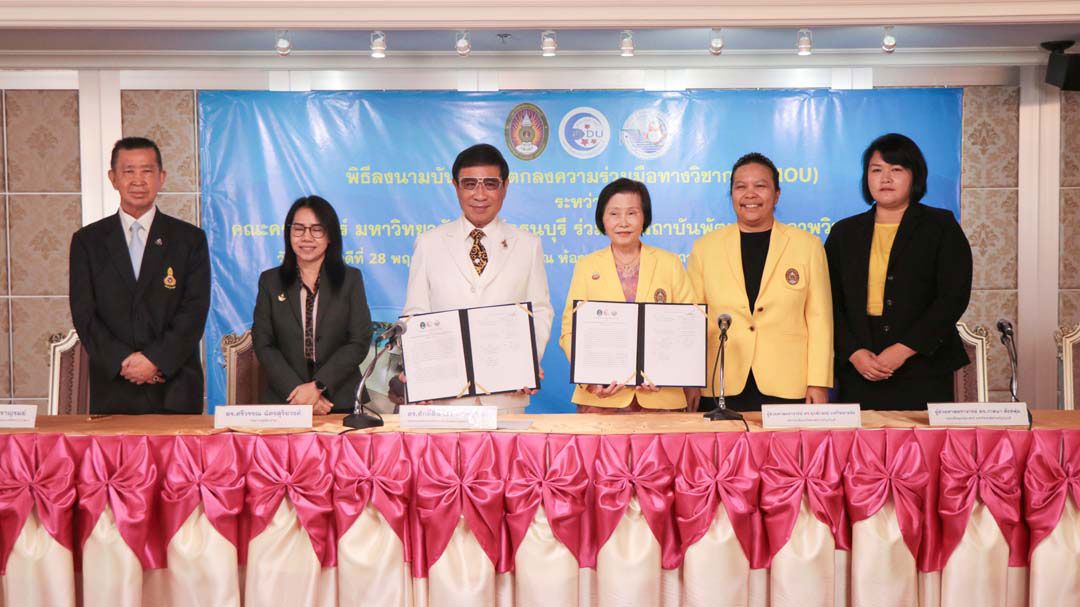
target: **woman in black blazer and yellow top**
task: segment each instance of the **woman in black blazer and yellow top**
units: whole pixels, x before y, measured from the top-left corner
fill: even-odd
[[[268,403],[312,404],[316,414],[352,411],[360,374],[359,364],[367,355],[372,335],[370,315],[360,271],[343,263],[339,216],[327,201],[317,195],[297,199],[287,214],[285,225],[285,252],[282,265],[263,272],[260,279],[252,329],[255,352],[269,382],[262,398]]]
[[[610,239],[609,245],[580,259],[575,267],[562,318],[560,344],[569,359],[571,350],[574,300],[584,300],[672,303],[694,303],[693,288],[678,255],[641,243],[641,234],[651,224],[651,199],[644,183],[622,178],[605,186],[598,198],[595,216],[597,228]],[[625,387],[615,377],[610,385],[578,385],[571,399],[582,413],[608,413],[650,410],[684,410],[688,405],[683,389],[670,387],[662,388],[646,385],[635,388]]]
[[[833,226],[826,243],[833,292],[836,358],[840,402],[858,402],[871,409],[923,409],[927,402],[947,402],[953,399],[952,372],[969,362],[955,325],[968,306],[972,277],[972,258],[969,243],[951,212],[919,203],[926,192],[927,168],[922,152],[909,137],[890,133],[873,141],[863,154],[862,196],[873,207],[867,212],[844,219]]]

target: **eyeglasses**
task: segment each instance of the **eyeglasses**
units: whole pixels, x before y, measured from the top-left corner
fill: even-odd
[[[491,192],[499,190],[503,184],[503,179],[494,177],[478,178],[465,177],[461,179],[458,183],[464,190],[473,191],[482,184],[485,190]]]
[[[315,239],[321,239],[325,237],[327,233],[326,229],[323,225],[319,224],[308,225],[293,223],[289,227],[292,236],[299,238],[303,237],[305,233],[310,232],[311,237]]]

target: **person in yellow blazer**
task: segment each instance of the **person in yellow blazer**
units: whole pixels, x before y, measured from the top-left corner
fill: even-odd
[[[574,300],[676,303],[695,303],[693,287],[678,256],[670,252],[643,244],[640,237],[651,222],[651,199],[644,183],[622,178],[605,186],[598,198],[595,218],[598,229],[609,238],[610,245],[580,259],[575,267],[563,313],[560,345],[569,359],[571,350]],[[572,398],[579,412],[598,413],[628,412],[646,410],[683,410],[688,406],[683,388],[644,386],[636,388],[626,387],[614,378],[610,385],[578,385]]]
[[[688,270],[698,301],[708,304],[709,316],[708,382],[700,409],[716,407],[713,397],[719,393],[716,364],[719,341],[718,315],[727,313],[731,318],[725,357],[725,383],[726,405],[733,410],[757,410],[763,404],[828,402],[828,390],[833,384],[833,327],[831,293],[826,256],[821,241],[809,233],[774,220],[774,210],[780,195],[778,171],[772,161],[760,153],[750,153],[740,158],[733,167],[730,192],[737,220],[735,225],[726,226],[697,239],[689,259]]]

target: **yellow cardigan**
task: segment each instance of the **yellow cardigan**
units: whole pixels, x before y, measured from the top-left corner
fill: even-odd
[[[615,260],[609,246],[580,258],[575,267],[563,313],[560,345],[569,359],[572,340],[573,301],[578,300],[626,301],[616,270]],[[662,297],[667,303],[694,303],[695,299],[692,285],[678,256],[670,252],[643,244],[641,250],[638,285],[636,295],[636,302],[656,302]],[[687,406],[682,388],[667,387],[652,393],[639,392],[631,388],[624,388],[610,397],[599,398],[578,385],[571,400],[576,404],[599,407],[620,408],[629,406],[636,393],[640,407],[652,409],[680,409]]]
[[[774,222],[755,310],[750,310],[744,281],[738,225],[730,225],[703,236],[695,242],[688,263],[688,271],[698,300],[707,304],[709,313],[708,386],[702,395],[713,396],[713,382],[720,378],[714,367],[719,344],[718,314],[728,313],[732,318],[725,355],[725,392],[738,395],[743,390],[751,367],[761,393],[783,398],[804,398],[808,386],[832,387],[833,383],[833,329],[831,291],[825,252],[819,239],[806,232],[779,222]]]

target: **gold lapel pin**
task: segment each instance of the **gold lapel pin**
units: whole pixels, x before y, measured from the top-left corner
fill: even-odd
[[[172,266],[167,268],[167,273],[163,281],[164,285],[167,289],[175,289],[177,283]]]
[[[286,297],[285,293],[280,293],[277,298],[279,302],[285,302],[287,298]]]
[[[163,245],[163,241],[160,237],[155,240],[155,245],[157,246],[161,246]]]

